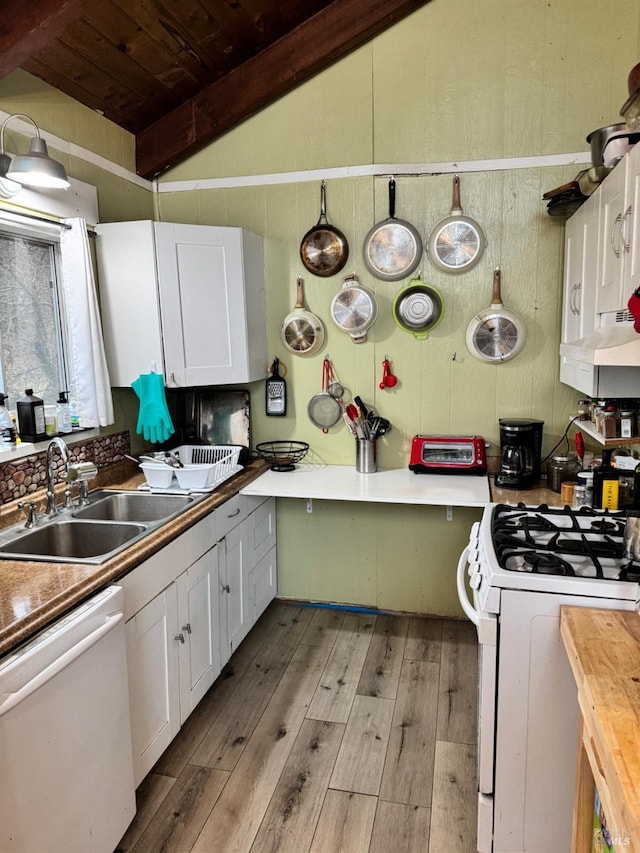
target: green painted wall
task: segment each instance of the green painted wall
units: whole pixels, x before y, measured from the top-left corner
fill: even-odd
[[[265,237],[269,358],[277,354],[288,365],[289,413],[285,419],[265,418],[262,382],[252,386],[253,441],[290,437],[310,442],[313,459],[336,464],[354,464],[353,440],[342,425],[324,436],[306,417],[307,402],[321,387],[321,360],[328,352],[343,384],[392,420],[395,429],[380,443],[379,458],[382,467],[406,467],[411,437],[418,432],[481,433],[497,449],[499,416],[534,416],[545,420],[545,450],[556,444],[579,395],[557,381],[564,223],[547,216],[541,194],[575,177],[582,165],[462,172],[462,208],[480,222],[487,235],[487,250],[477,268],[459,277],[442,274],[425,259],[421,274],[445,296],[445,319],[426,341],[418,341],[396,327],[389,312],[394,295],[403,284],[378,282],[367,273],[360,256],[369,227],[387,216],[387,179],[355,177],[327,180],[328,219],[347,235],[352,253],[343,274],[354,270],[379,299],[380,316],[366,344],[357,346],[331,323],[330,306],[343,275],[324,280],[305,273],[298,257],[300,238],[318,220],[319,181],[158,194],[157,215],[162,220],[248,227]],[[425,7],[164,175],[161,182],[255,175],[377,163],[451,162],[584,152],[589,131],[617,121],[629,71],[639,58],[640,6],[635,0],[618,0],[614,15],[607,0],[433,0]],[[315,502],[311,516],[301,501],[287,500],[279,504],[280,592],[288,596],[365,603],[387,608],[459,615],[454,579],[455,563],[478,511],[455,509],[453,522],[445,522],[444,510]],[[0,83],[0,109],[27,112],[47,129],[134,170],[132,138],[92,112],[19,71]],[[522,355],[504,366],[485,365],[470,357],[464,341],[468,321],[490,302],[492,271],[497,264],[503,271],[503,302],[524,317],[529,335]],[[451,207],[451,174],[398,178],[397,215],[416,224],[424,238]],[[102,220],[153,217],[151,195],[78,160],[62,157],[71,174],[98,186]],[[307,360],[286,355],[279,338],[280,323],[295,303],[295,276],[304,273],[307,305],[325,321],[328,342],[320,354]],[[380,391],[381,362],[387,354],[400,381],[393,390]],[[125,390],[116,400],[119,416],[134,431],[131,402]]]

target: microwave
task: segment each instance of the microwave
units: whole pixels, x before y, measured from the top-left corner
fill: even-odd
[[[478,436],[415,435],[412,440],[409,469],[416,473],[431,473],[470,474],[485,475],[487,471],[486,449],[484,437]]]

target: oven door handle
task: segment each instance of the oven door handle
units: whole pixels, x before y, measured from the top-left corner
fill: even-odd
[[[479,625],[480,620],[478,612],[472,605],[468,596],[465,583],[465,570],[468,562],[469,550],[468,545],[463,551],[458,562],[457,573],[457,589],[459,602],[463,610],[469,619],[475,626]]]

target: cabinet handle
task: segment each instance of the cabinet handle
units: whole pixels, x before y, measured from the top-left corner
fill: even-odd
[[[619,213],[612,224],[610,235],[610,242],[611,248],[616,258],[619,258],[621,253],[621,249],[616,247],[614,243],[614,232],[617,224],[620,225],[620,229],[621,231],[622,213]]]
[[[581,282],[576,282],[572,287],[570,297],[569,305],[571,313],[579,316],[580,312],[577,301],[577,294],[581,287]]]
[[[234,513],[230,514],[226,517],[231,518],[232,518],[238,515],[241,511],[241,510],[239,507]]]
[[[624,214],[623,225],[621,229],[622,241],[623,247],[625,252],[629,253],[631,246],[629,239],[629,234],[632,233],[631,229],[627,227],[627,223],[629,218],[632,214],[633,210],[630,204]]]
[[[221,591],[223,592],[230,593],[230,587],[227,583],[226,585],[221,585]]]
[[[190,635],[192,633],[192,629],[190,623],[188,623],[183,626],[182,625],[181,631],[183,631]]]
[[[181,633],[177,635],[175,635],[174,640],[179,642],[183,644],[185,643],[185,639],[183,634]]]

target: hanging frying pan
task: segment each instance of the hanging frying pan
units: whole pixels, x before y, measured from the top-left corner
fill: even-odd
[[[345,278],[341,289],[334,297],[331,304],[331,314],[335,324],[350,335],[354,343],[361,343],[367,341],[367,332],[374,323],[377,316],[377,304],[374,294],[360,283],[355,272]]]
[[[486,242],[483,231],[475,220],[463,215],[460,200],[460,185],[459,176],[455,175],[453,182],[453,202],[450,216],[440,221],[432,231],[429,237],[427,249],[428,257],[435,267],[444,272],[458,274],[468,271],[477,264],[484,250]]]
[[[325,336],[324,327],[319,318],[311,312],[306,310],[304,306],[304,285],[302,277],[297,277],[297,297],[294,310],[287,315],[283,321],[280,332],[282,341],[287,350],[295,355],[309,356],[315,354],[323,345]]]
[[[406,221],[395,218],[395,181],[392,177],[389,182],[389,217],[373,226],[365,238],[363,249],[363,255],[366,266],[373,276],[381,280],[392,281],[401,279],[411,274],[420,263],[423,247],[421,238],[416,228]]]
[[[501,278],[500,269],[496,267],[493,278],[493,288],[491,305],[472,319],[467,328],[466,337],[467,346],[474,357],[482,361],[494,363],[501,363],[511,359],[521,351],[526,339],[526,327],[519,315],[504,308],[501,299]]]
[[[345,236],[339,229],[328,224],[326,216],[326,196],[325,183],[324,179],[321,183],[321,208],[320,217],[317,224],[306,233],[302,240],[300,248],[300,256],[303,264],[308,271],[315,275],[322,277],[328,277],[340,271],[346,263],[349,253],[349,247]]]

